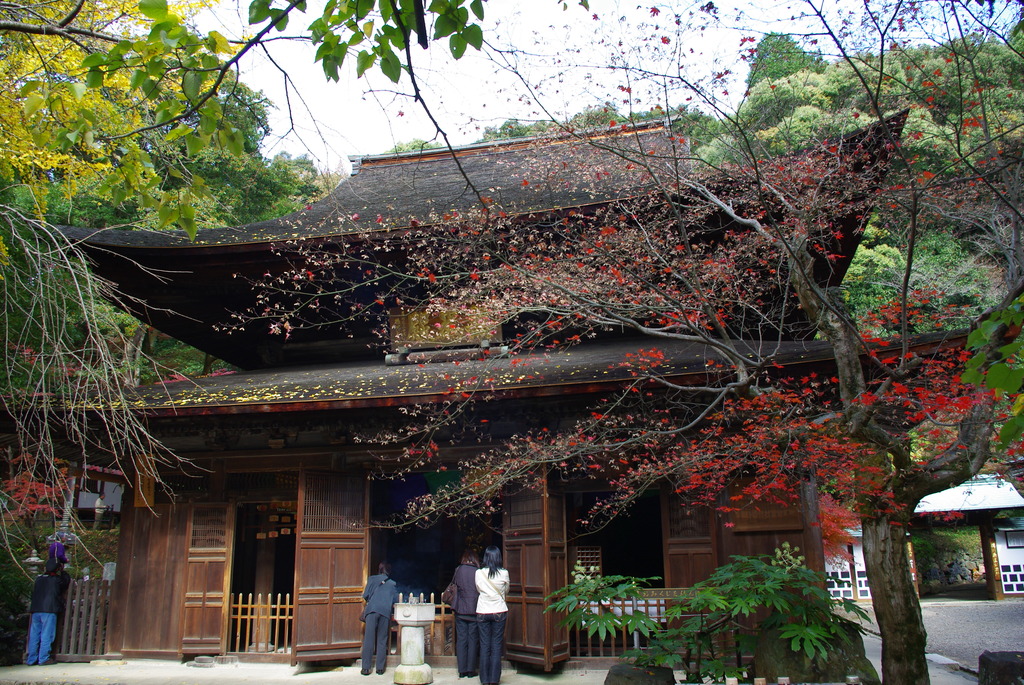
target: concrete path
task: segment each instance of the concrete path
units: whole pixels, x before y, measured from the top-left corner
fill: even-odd
[[[297,668],[272,664],[217,665],[211,668],[195,668],[177,662],[146,660],[117,661],[119,662],[63,663],[47,666],[23,666],[0,668],[0,685],[63,685],[72,683],[82,685],[369,685],[392,685],[393,667],[383,675],[361,676],[358,665],[321,669]],[[508,669],[503,671],[501,685],[603,685],[606,669],[589,670],[574,668],[557,673],[518,672]],[[969,685],[977,682],[977,678],[960,670],[954,661],[933,655],[928,659],[932,685]],[[433,671],[435,685],[479,685],[478,679],[459,679],[454,668],[436,667]],[[880,670],[881,641],[870,635],[865,638],[866,654]]]
[[[928,654],[927,658],[931,685],[966,685],[979,682],[975,674],[964,671],[956,661],[937,654]],[[881,640],[877,636],[869,634],[864,636],[865,652],[881,677]]]
[[[390,667],[384,675],[362,676],[358,665],[320,669],[305,669],[273,664],[240,664],[236,666],[220,665],[210,668],[194,668],[175,662],[147,660],[132,660],[125,662],[98,662],[79,664],[58,664],[47,666],[19,666],[0,669],[0,685],[58,684],[71,683],[86,685],[239,685],[247,684],[276,685],[391,685],[394,672]],[[522,674],[506,669],[502,674],[501,685],[602,685],[607,670],[576,670],[555,674]],[[479,685],[478,679],[460,679],[455,668],[434,668],[434,685]]]

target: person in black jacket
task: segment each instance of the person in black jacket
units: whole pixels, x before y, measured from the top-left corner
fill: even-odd
[[[475,573],[479,566],[479,558],[473,550],[467,548],[461,557],[460,564],[455,570],[453,580],[457,588],[456,598],[452,605],[452,610],[455,615],[457,665],[460,678],[476,676],[478,671],[479,653],[479,644],[476,608],[478,593],[475,582]]]
[[[35,581],[30,604],[31,619],[26,660],[26,665],[46,665],[57,663],[51,656],[51,648],[56,632],[57,615],[63,610],[65,594],[70,584],[70,577],[62,571],[62,565],[54,556],[47,560],[44,574],[38,576]]]
[[[379,573],[369,577],[362,596],[366,602],[364,634],[361,655],[361,675],[370,675],[374,654],[376,655],[376,674],[384,674],[388,653],[388,641],[393,607],[397,599],[397,586],[394,580],[390,579],[390,565],[386,562],[380,562]]]

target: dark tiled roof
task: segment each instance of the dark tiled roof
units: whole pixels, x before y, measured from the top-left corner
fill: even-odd
[[[649,187],[656,178],[668,183],[679,170],[676,166],[683,153],[677,149],[677,140],[662,127],[624,131],[617,129],[601,135],[504,141],[458,149],[454,155],[447,148],[420,153],[363,158],[356,167],[356,173],[342,181],[329,196],[306,209],[280,218],[242,226],[200,231],[193,243],[182,231],[103,230],[66,227],[68,235],[99,245],[146,247],[183,247],[253,243],[309,238],[408,227],[414,221],[424,224],[453,211],[465,215],[481,207],[479,197],[487,197],[491,207],[513,216],[606,202],[629,197]]]
[[[347,235],[359,242],[367,232],[396,232],[417,222],[423,225],[457,211],[461,217],[479,209],[482,196],[492,211],[522,218],[528,226],[557,210],[599,207],[620,199],[639,196],[662,183],[672,183],[685,173],[685,151],[677,148],[681,142],[662,128],[611,131],[583,139],[570,138],[518,141],[460,149],[454,155],[448,150],[364,159],[356,174],[338,186],[330,196],[306,210],[271,221],[239,227],[202,231],[194,243],[180,232],[163,232],[66,228],[67,236],[81,241],[97,273],[112,282],[123,297],[119,303],[137,317],[165,333],[238,366],[252,369],[296,364],[340,362],[381,355],[372,330],[387,318],[383,307],[371,308],[362,320],[350,322],[347,328],[305,326],[288,336],[274,335],[267,322],[255,322],[241,330],[224,328],[236,313],[254,311],[259,297],[250,283],[292,267],[291,258],[273,249],[291,238],[332,245],[335,250],[348,249],[343,242],[317,239]],[[854,203],[838,221],[837,239],[814,263],[814,278],[824,287],[839,285],[857,247],[866,213]],[[867,154],[857,153],[865,177],[878,184],[887,168],[888,142],[878,125],[848,136],[844,150],[856,150],[862,142]],[[752,181],[725,177],[709,180],[709,187],[738,206],[752,200]],[[732,221],[722,213],[708,218],[710,233],[727,229]],[[361,290],[352,297],[374,300]]]

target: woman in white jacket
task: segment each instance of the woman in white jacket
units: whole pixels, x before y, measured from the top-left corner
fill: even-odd
[[[503,655],[505,626],[508,608],[505,601],[510,582],[508,570],[503,568],[500,549],[494,546],[488,546],[484,552],[482,566],[475,572],[475,581],[479,596],[477,602],[477,617],[480,643],[479,662],[480,681],[482,685],[498,685],[501,673],[501,660]]]

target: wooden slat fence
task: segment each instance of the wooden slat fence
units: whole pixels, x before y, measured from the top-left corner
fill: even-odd
[[[291,653],[293,645],[293,630],[294,608],[291,595],[236,594],[232,593],[230,600],[230,627],[228,651],[238,653]]]
[[[641,636],[623,631],[601,640],[596,636],[588,637],[585,629],[570,631],[570,648],[572,657],[620,657],[626,650],[645,647],[646,643]],[[425,630],[425,656],[455,656],[455,618],[450,607],[440,602],[435,602],[435,618],[433,624]],[[643,611],[663,625],[667,624],[664,614],[668,606],[688,591],[684,588],[646,589],[640,599],[615,603],[607,608],[620,614]],[[393,644],[399,644],[397,623],[393,623]],[[434,594],[427,598],[421,595],[419,602],[435,601]],[[406,597],[400,596],[399,601],[405,601]]]
[[[641,648],[646,645],[640,635],[623,630],[602,640],[596,635],[588,636],[586,628],[570,630],[570,649],[573,657],[619,657],[627,650]],[[664,615],[669,605],[687,591],[681,588],[645,589],[642,597],[632,600],[621,600],[605,605],[605,609],[620,615],[643,612],[660,624],[667,625]]]
[[[100,579],[74,580],[69,587],[64,611],[60,617],[56,655],[62,661],[88,661],[105,654],[109,611],[112,582]]]
[[[231,594],[229,653],[290,653],[293,646],[294,604],[290,595]],[[65,610],[60,619],[56,655],[63,661],[87,661],[105,654],[111,582],[101,580],[73,581],[69,590]],[[571,631],[570,648],[573,657],[618,657],[627,650],[645,647],[641,636],[623,630],[602,640],[595,635],[588,637],[585,629]],[[453,656],[455,652],[455,632],[454,615],[446,604],[437,602],[435,619],[425,636],[425,654],[429,656]],[[644,590],[642,598],[614,603],[607,608],[620,614],[644,611],[664,625],[664,610],[687,590],[678,588]]]
[[[608,635],[602,640],[596,635],[588,636],[586,627],[570,631],[570,651],[573,658],[603,657],[619,657],[628,650],[647,648],[647,641],[642,635],[622,630],[612,635]],[[605,605],[605,609],[621,615],[643,611],[663,627],[667,628],[671,622],[665,616],[666,610],[690,591],[687,587],[642,590],[642,596],[634,600],[622,600]],[[733,633],[727,632],[718,636],[710,647],[718,657],[734,663],[745,662],[751,656],[738,653]],[[699,669],[700,662],[709,658],[710,654],[687,651],[681,654],[683,661],[682,670]],[[693,614],[681,617],[687,618]]]
[[[449,605],[439,602],[436,616],[431,628],[431,647],[428,653],[432,655],[449,656],[455,656],[455,616]]]

